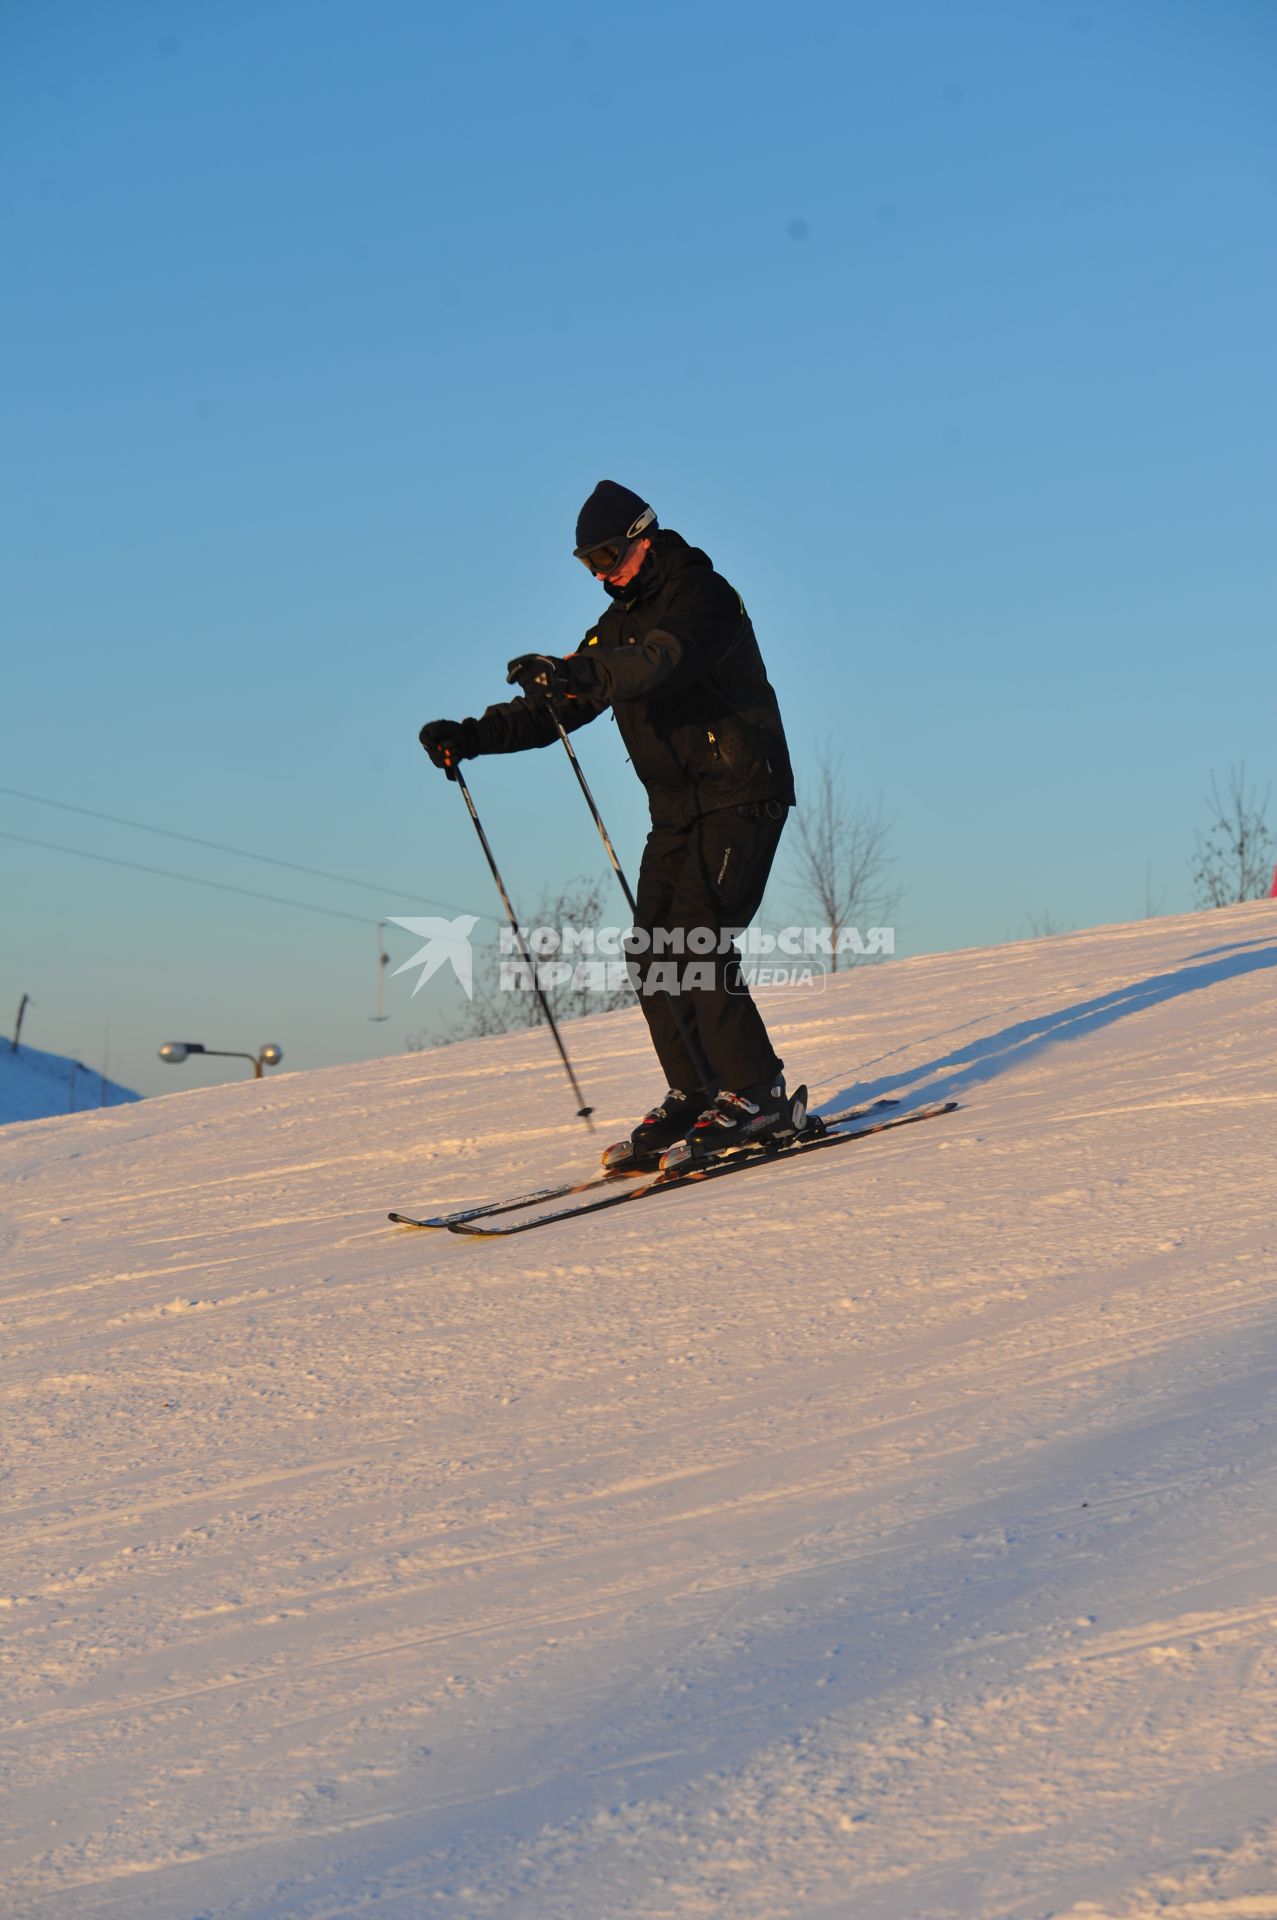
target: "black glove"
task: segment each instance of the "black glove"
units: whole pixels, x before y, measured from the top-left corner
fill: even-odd
[[[574,691],[574,679],[571,660],[535,653],[517,657],[508,664],[507,684],[517,684],[529,702],[554,704],[571,697]]]
[[[462,721],[442,720],[427,722],[420,730],[419,739],[433,765],[445,771],[451,779],[453,766],[462,759],[474,757],[478,754],[478,732],[475,720],[467,719]]]

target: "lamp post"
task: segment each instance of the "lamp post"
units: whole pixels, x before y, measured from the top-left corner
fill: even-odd
[[[369,1018],[374,1022],[383,1022],[388,1018],[384,1011],[384,984],[390,957],[384,948],[383,931],[386,921],[378,921],[376,932],[378,954],[377,1011]]]
[[[240,1051],[209,1048],[202,1043],[186,1042],[166,1042],[159,1048],[159,1058],[170,1064],[181,1064],[192,1054],[245,1059],[253,1065],[255,1077],[262,1078],[264,1066],[275,1066],[281,1063],[283,1058],[282,1050],[276,1043],[266,1043],[256,1055]]]

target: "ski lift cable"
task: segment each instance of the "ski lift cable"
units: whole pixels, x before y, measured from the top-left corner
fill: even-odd
[[[1,839],[163,878],[342,920],[366,927],[374,924],[369,916],[355,914],[206,878],[165,869],[93,851],[68,846],[0,829]],[[495,919],[493,915],[483,915],[484,919]]]
[[[382,899],[409,898],[446,909],[455,915],[470,911],[455,904],[424,895],[414,888],[391,887],[313,867],[145,822],[141,822],[89,807],[1,785],[0,794],[110,823],[136,831],[141,831],[281,868],[378,893]],[[475,917],[496,922],[496,916],[485,913]]]

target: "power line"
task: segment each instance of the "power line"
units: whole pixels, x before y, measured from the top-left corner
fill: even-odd
[[[415,889],[390,887],[327,871],[148,823],[140,822],[95,809],[0,785],[0,794],[103,821],[133,830],[145,832],[266,864],[378,893],[382,899],[404,897],[445,908],[454,915],[470,910],[422,894]],[[495,916],[483,913],[478,918],[493,920]],[[79,852],[75,849],[53,848],[65,852]],[[183,875],[170,875],[166,877],[191,878]],[[142,867],[142,871],[161,871]],[[272,898],[266,894],[252,897]],[[34,841],[30,844],[52,845]],[[16,839],[22,836],[7,835]]]
[[[370,917],[346,912],[188,874],[162,869],[120,858],[0,830],[0,838],[153,876],[173,880],[355,923],[366,928],[378,924]]]

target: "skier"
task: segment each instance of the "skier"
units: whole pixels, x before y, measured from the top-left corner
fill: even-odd
[[[760,904],[795,789],[779,708],[743,601],[702,551],[659,524],[652,508],[627,487],[603,479],[585,502],[577,522],[575,552],[613,602],[567,658],[530,652],[509,662],[506,683],[520,687],[520,697],[489,706],[478,719],[428,721],[418,736],[433,764],[448,772],[460,759],[546,746],[559,739],[556,718],[571,732],[611,707],[632,764],[648,793],[651,823],[638,877],[636,929],[646,950],[631,959],[631,971],[669,1091],[604,1159],[605,1166],[674,1164],[803,1126],[801,1103],[786,1094],[782,1065],[744,981],[730,935],[748,925]]]

